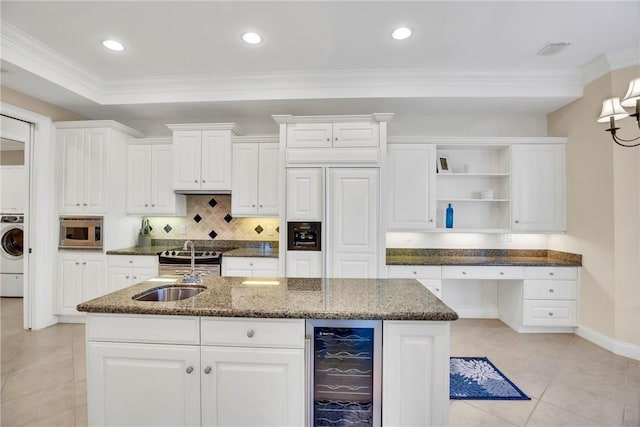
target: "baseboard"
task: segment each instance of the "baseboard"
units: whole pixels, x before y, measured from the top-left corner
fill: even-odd
[[[640,360],[640,345],[636,345],[616,340],[603,334],[583,326],[579,326],[575,333],[579,336],[591,342],[616,354],[636,360]]]

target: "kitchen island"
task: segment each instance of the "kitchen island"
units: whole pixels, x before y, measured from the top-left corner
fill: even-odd
[[[457,319],[457,314],[414,279],[352,279],[238,278],[208,277],[202,285],[206,289],[195,297],[173,302],[135,301],[134,297],[152,288],[171,285],[180,277],[162,276],[78,305],[78,310],[87,312],[87,388],[89,425],[283,425],[300,426],[306,424],[308,413],[308,338],[305,333],[305,322],[312,319],[349,320],[379,320],[382,324],[382,425],[446,425],[448,420],[449,392],[449,322]]]

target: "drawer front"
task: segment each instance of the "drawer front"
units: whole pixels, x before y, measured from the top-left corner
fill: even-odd
[[[537,279],[560,280],[577,280],[577,267],[524,267],[524,279]]]
[[[396,265],[388,266],[388,278],[413,278],[418,279],[422,278],[427,279],[440,279],[442,268],[439,266],[422,266],[402,265],[400,266]]]
[[[201,318],[201,345],[222,345],[226,346],[259,347],[298,348],[304,348],[305,338],[305,321],[301,319],[279,319]]]
[[[86,324],[86,336],[89,341],[110,341],[169,344],[200,344],[200,326],[199,317],[174,316],[132,315],[103,314],[88,313]]]
[[[278,265],[278,258],[243,257],[223,257],[222,261],[227,269],[242,270],[273,270],[277,271]]]
[[[509,266],[505,267],[499,266],[442,266],[442,279],[485,279],[489,280],[493,279],[500,280],[500,279],[504,280],[523,279],[523,268],[516,266]]]
[[[554,326],[573,327],[577,326],[576,305],[576,301],[531,300],[525,300],[523,307],[523,325],[528,326]]]
[[[115,255],[108,255],[108,265],[111,267],[129,267],[152,268],[157,268],[158,264],[158,256],[137,256]]]
[[[559,300],[575,300],[577,297],[577,284],[575,281],[567,280],[563,281],[559,280],[524,280],[524,299],[536,299]]]

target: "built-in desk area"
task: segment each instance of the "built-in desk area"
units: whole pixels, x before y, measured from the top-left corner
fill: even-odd
[[[578,323],[577,312],[581,255],[548,250],[418,249],[387,249],[388,278],[415,278],[457,312],[461,318],[498,318],[519,332],[572,332]]]

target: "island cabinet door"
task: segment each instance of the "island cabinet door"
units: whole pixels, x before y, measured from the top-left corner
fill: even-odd
[[[304,402],[305,393],[304,384],[304,349],[298,349],[213,347],[202,347],[202,426],[301,426],[305,425]]]
[[[89,374],[87,377],[88,423],[91,426],[200,426],[200,346],[95,342],[91,341],[88,346],[87,365]]]
[[[382,382],[383,426],[407,427],[412,426],[448,426],[449,392],[449,322],[405,321],[384,321],[383,326],[383,378]]]

